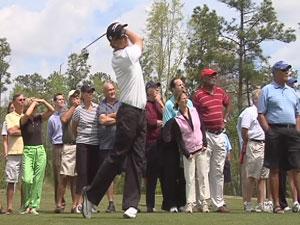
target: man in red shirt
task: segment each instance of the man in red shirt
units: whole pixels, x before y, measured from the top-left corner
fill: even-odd
[[[208,68],[206,68],[201,71],[201,79],[203,84],[196,92],[193,98],[194,105],[198,111],[202,118],[206,129],[206,135],[208,144],[207,149],[208,159],[207,163],[209,184],[205,186],[206,192],[210,191],[211,199],[213,204],[216,209],[216,212],[229,212],[229,210],[224,207],[224,200],[223,191],[224,181],[223,171],[226,155],[226,150],[224,136],[222,133],[224,129],[227,117],[229,113],[230,105],[230,99],[226,92],[221,88],[216,86],[216,79],[217,71]]]

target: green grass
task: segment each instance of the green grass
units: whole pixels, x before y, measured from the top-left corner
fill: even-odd
[[[122,195],[117,195],[117,207],[118,213],[112,214],[108,214],[104,213],[107,206],[107,202],[106,197],[99,206],[101,212],[93,215],[92,219],[89,220],[83,219],[81,215],[75,214],[70,214],[70,196],[67,194],[67,206],[64,214],[54,214],[53,191],[51,186],[47,185],[44,189],[41,204],[40,215],[36,216],[30,215],[21,215],[17,213],[9,216],[5,215],[0,215],[0,224],[11,225],[33,225],[37,224],[46,225],[58,225],[69,224],[73,225],[82,224],[95,224],[112,225],[125,224],[136,225],[191,225],[195,224],[199,225],[203,224],[214,225],[260,225],[264,224],[269,225],[287,225],[300,224],[300,213],[296,214],[290,212],[283,215],[279,215],[264,213],[259,214],[255,213],[247,214],[243,212],[242,208],[241,199],[237,197],[227,197],[226,201],[232,213],[226,214],[209,213],[207,214],[200,213],[186,214],[187,213],[172,214],[161,211],[152,214],[140,213],[136,219],[132,220],[122,219],[121,204]],[[145,196],[142,196],[140,207],[142,211],[145,211]],[[157,204],[156,208],[159,209],[161,201],[161,196],[157,196]],[[19,207],[19,196],[16,196],[16,202],[15,206]],[[4,197],[4,190],[1,190],[1,197],[3,203]]]

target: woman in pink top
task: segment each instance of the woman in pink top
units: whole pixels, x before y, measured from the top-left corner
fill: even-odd
[[[205,133],[205,129],[201,119],[198,114],[196,109],[193,107],[190,108],[187,106],[188,98],[187,94],[184,92],[177,97],[175,106],[179,109],[177,116],[175,118],[176,123],[174,123],[173,131],[178,144],[180,149],[184,156],[183,158],[185,181],[186,179],[186,204],[185,211],[189,213],[193,213],[193,206],[200,206],[203,212],[209,212],[208,207],[205,199],[210,198],[201,193],[203,185],[208,185],[208,174],[203,174],[204,169],[200,167],[203,161],[203,160],[207,160],[207,154],[205,150],[207,145]],[[196,199],[196,192],[200,193],[199,199]],[[196,179],[199,181],[196,186]]]

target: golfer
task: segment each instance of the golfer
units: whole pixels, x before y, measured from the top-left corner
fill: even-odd
[[[123,25],[119,23],[113,23],[107,29],[107,37],[113,50],[112,66],[116,76],[120,93],[120,97],[121,105],[117,113],[116,124],[116,135],[114,147],[109,153],[106,159],[100,167],[91,185],[83,188],[83,208],[82,213],[85,218],[91,218],[92,205],[98,205],[116,175],[120,172],[121,168],[125,168],[125,178],[122,207],[124,211],[124,218],[135,218],[138,211],[137,209],[140,198],[141,190],[141,184],[145,154],[146,119],[145,114],[146,96],[142,70],[138,59],[142,56],[143,44],[143,40],[140,36],[126,28],[127,25]],[[126,165],[123,164],[126,158]]]

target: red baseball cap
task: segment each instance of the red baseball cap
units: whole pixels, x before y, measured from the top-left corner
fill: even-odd
[[[201,72],[201,78],[207,77],[214,76],[217,74],[217,71],[214,70],[209,68],[204,68]]]

